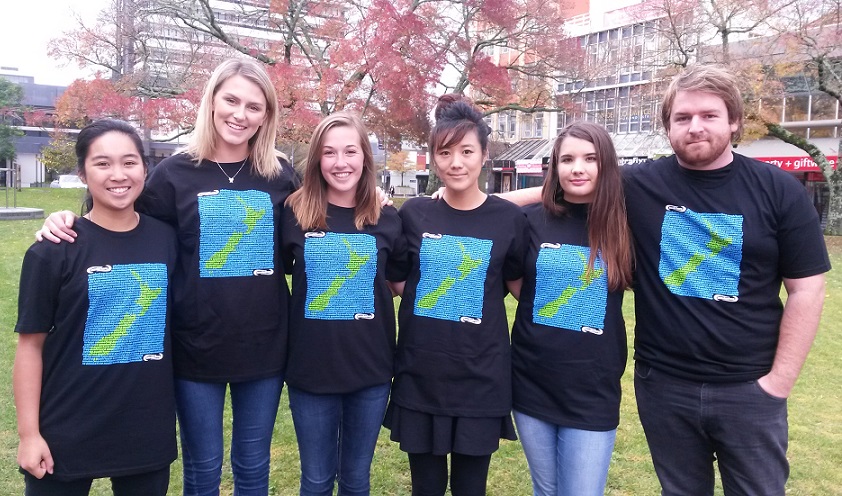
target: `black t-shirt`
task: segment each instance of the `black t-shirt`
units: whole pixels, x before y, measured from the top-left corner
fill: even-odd
[[[522,264],[526,246],[525,217],[517,206],[490,195],[481,206],[471,211],[454,210],[443,200],[424,198],[410,199],[400,210],[409,256],[409,267],[399,313],[398,349],[392,399],[398,406],[435,415],[473,417],[495,417],[509,415],[511,408],[511,355],[505,304],[505,281],[519,279],[523,274]]]
[[[540,204],[524,207],[529,228],[529,248],[527,252],[523,284],[512,334],[513,392],[514,409],[547,422],[572,428],[599,431],[611,430],[618,426],[621,392],[620,379],[624,371],[627,357],[627,344],[622,309],[623,290],[608,292],[607,276],[601,258],[596,257],[593,272],[587,274],[590,251],[588,240],[587,205],[566,204],[568,211],[562,218],[547,213]]]
[[[138,209],[177,227],[179,256],[173,282],[173,339],[175,375],[181,378],[198,381],[234,382],[259,379],[282,373],[285,366],[289,293],[280,256],[279,228],[283,203],[298,184],[291,166],[282,161],[282,175],[271,181],[248,173],[250,163],[231,184],[214,162],[204,161],[198,166],[186,154],[178,154],[164,160],[150,172]],[[221,164],[230,171],[235,171],[238,164]]]
[[[634,285],[636,313],[635,358],[678,377],[709,382],[727,382],[757,379],[770,371],[776,350],[783,307],[779,296],[782,278],[801,278],[828,272],[830,265],[817,215],[802,185],[789,174],[769,164],[735,154],[733,162],[726,168],[708,172],[688,170],[680,166],[674,156],[623,169],[629,222],[635,241],[636,268]]]
[[[395,280],[395,268],[405,263],[406,251],[398,212],[392,207],[383,208],[378,224],[356,229],[354,222],[354,209],[328,205],[328,230],[302,231],[290,207],[285,209],[282,231],[283,251],[288,272],[293,274],[287,371],[284,379],[291,386],[315,394],[343,394],[392,381],[396,334],[394,303],[387,279]]]
[[[168,281],[176,260],[176,235],[171,227],[142,214],[138,226],[130,232],[110,232],[83,218],[78,219],[74,227],[79,235],[74,243],[35,243],[25,254],[21,275],[18,321],[15,330],[19,333],[48,333],[43,348],[43,369],[39,427],[55,461],[55,478],[68,479],[129,475],[160,469],[176,459],[175,418],[171,345],[167,325],[167,306],[170,295]]]

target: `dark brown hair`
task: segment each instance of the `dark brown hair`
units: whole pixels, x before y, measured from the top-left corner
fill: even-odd
[[[613,291],[629,287],[631,283],[633,258],[631,236],[627,221],[621,174],[615,149],[610,136],[602,126],[587,122],[575,122],[562,129],[554,143],[547,172],[542,189],[542,205],[549,214],[560,217],[567,213],[563,202],[564,192],[560,183],[558,169],[562,142],[569,137],[581,139],[593,144],[596,153],[598,172],[593,201],[590,205],[588,216],[588,236],[590,248],[590,256],[588,262],[588,271],[593,270],[596,256],[598,252],[606,266],[609,289]]]

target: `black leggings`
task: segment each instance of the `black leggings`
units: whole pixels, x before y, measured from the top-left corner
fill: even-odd
[[[474,456],[452,453],[451,458],[450,486],[452,496],[484,496],[486,492],[486,485],[491,455]],[[412,490],[412,496],[443,496],[447,488],[448,476],[447,455],[434,455],[430,453],[416,454],[408,454],[411,472]]]
[[[127,476],[111,477],[112,492],[116,496],[166,496],[170,477],[170,465],[164,468],[156,471]],[[93,479],[80,479],[69,481],[60,481],[49,477],[38,479],[28,473],[24,473],[25,479],[25,496],[85,496],[89,494]]]

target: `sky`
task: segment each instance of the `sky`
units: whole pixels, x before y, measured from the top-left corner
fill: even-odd
[[[34,77],[37,84],[60,85],[67,86],[75,79],[90,76],[85,72],[80,70],[76,64],[52,59],[47,54],[47,45],[50,40],[75,26],[75,13],[93,24],[98,12],[108,4],[108,0],[0,0],[0,68],[13,67],[19,71],[0,69],[0,72]]]

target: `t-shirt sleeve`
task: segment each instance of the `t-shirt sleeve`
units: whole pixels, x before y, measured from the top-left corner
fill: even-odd
[[[284,266],[285,274],[292,274],[294,257],[293,252],[293,244],[291,241],[293,235],[298,228],[294,214],[290,206],[283,206],[283,221],[280,226],[281,254],[281,258]]]
[[[400,242],[406,251],[404,263],[399,266],[392,267],[392,272],[387,274],[387,279],[396,282],[405,281],[409,276],[411,266],[409,250],[409,235],[413,221],[412,202],[408,201],[402,205],[398,212],[401,223],[401,229]]]
[[[786,186],[779,205],[778,239],[779,259],[779,272],[783,278],[803,278],[823,273],[830,270],[830,263],[818,215],[802,185],[792,179]]]
[[[401,219],[395,212],[394,215],[389,215],[390,227],[390,233],[392,240],[392,246],[386,266],[386,279],[390,281],[397,282],[403,281],[407,278],[409,270],[408,252],[406,239],[403,233]],[[384,207],[391,210],[394,207]]]
[[[136,210],[173,225],[177,223],[176,214],[175,191],[174,186],[169,178],[169,173],[168,169],[172,164],[162,162],[162,163],[155,167],[149,172],[145,185],[143,193],[137,201],[135,206]],[[170,160],[176,160],[179,158],[174,157]]]
[[[299,176],[297,172],[290,162],[279,157],[279,162],[280,162],[282,171],[282,175],[288,178],[290,186],[290,192],[297,191],[301,185],[301,181]]]
[[[55,321],[55,313],[58,303],[58,297],[61,284],[61,261],[63,257],[49,255],[46,250],[37,243],[25,253],[22,265],[18,303],[18,319],[14,332],[21,333],[47,333],[53,328]]]
[[[522,278],[524,273],[524,264],[528,243],[527,220],[522,210],[518,208],[513,217],[513,232],[515,233],[504,262],[503,273],[504,280],[509,281],[516,280]]]

